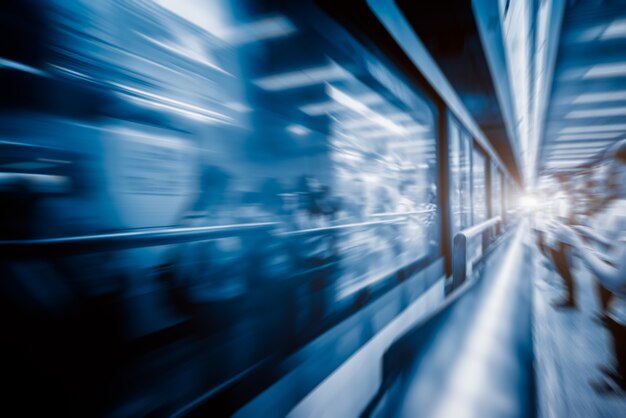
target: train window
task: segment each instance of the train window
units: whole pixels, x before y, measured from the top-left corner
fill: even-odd
[[[199,249],[181,252],[180,274],[195,287],[189,291],[196,303],[245,294],[246,289],[298,275],[314,280],[298,320],[303,324],[331,314],[337,300],[355,297],[360,290],[393,276],[398,268],[440,256],[436,140],[436,106],[398,71],[341,30],[332,36],[332,21],[322,23],[287,7],[264,1],[228,2],[195,2],[193,7],[174,0],[131,2],[52,2],[51,15],[55,22],[48,68],[54,75],[110,92],[113,98],[100,125],[92,126],[90,141],[103,149],[100,156],[111,199],[120,229],[170,225],[215,226],[276,221],[273,243],[260,255],[243,236],[226,237],[201,246],[206,253],[200,269]],[[157,263],[161,255],[156,248],[149,259]]]
[[[25,115],[16,142],[46,141],[86,164],[67,164],[68,177],[82,179],[86,193],[59,194],[37,200],[39,220],[28,221],[48,235],[87,235],[134,230],[180,233],[182,227],[216,234],[200,241],[116,251],[110,263],[87,257],[61,261],[69,279],[84,278],[85,296],[114,289],[116,298],[133,306],[127,338],[154,335],[184,321],[192,321],[200,343],[189,351],[215,354],[193,373],[209,386],[217,385],[272,354],[297,347],[351,313],[366,300],[385,291],[441,255],[437,146],[437,106],[400,71],[329,20],[323,23],[285,2],[243,1],[116,0],[111,2],[51,0],[44,10],[52,31],[44,44],[48,76],[107,94],[107,101],[88,122],[56,114]],[[156,379],[145,376],[142,385],[163,387],[164,404],[198,396],[201,388],[193,385],[180,391],[166,390],[176,382],[166,372]],[[469,148],[464,149],[464,210],[469,210]],[[57,93],[52,99],[61,102],[69,98]],[[51,161],[59,158],[41,154]]]
[[[502,186],[501,173],[496,164],[492,162],[491,171],[491,202],[492,216],[502,216]]]
[[[471,145],[470,137],[450,113],[448,117],[449,135],[449,158],[450,180],[450,203],[452,236],[471,225],[472,210],[471,197]]]
[[[486,189],[486,166],[487,160],[484,154],[480,150],[475,147],[473,152],[472,163],[472,185],[473,215],[473,223],[477,224],[487,220],[488,213],[487,206],[488,205]]]

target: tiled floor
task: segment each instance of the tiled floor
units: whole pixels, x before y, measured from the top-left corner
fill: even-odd
[[[575,277],[578,289],[578,310],[558,310],[551,306],[550,302],[561,297],[564,291],[560,276],[547,267],[537,249],[534,247],[535,258],[533,296],[533,333],[539,409],[539,417],[544,418],[580,417],[589,418],[626,417],[626,396],[607,395],[599,396],[590,386],[589,381],[599,379],[602,375],[597,366],[612,364],[612,349],[610,335],[607,330],[592,319],[598,309],[596,290],[592,276],[575,261],[574,266]]]

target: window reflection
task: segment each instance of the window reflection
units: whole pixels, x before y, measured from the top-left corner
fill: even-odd
[[[452,238],[457,233],[471,225],[472,221],[471,182],[471,141],[469,135],[465,133],[456,119],[451,114],[448,119],[449,133],[450,195],[450,206],[452,222]]]
[[[492,163],[491,170],[491,200],[492,216],[502,216],[502,176],[500,171],[495,163]]]
[[[486,158],[482,152],[474,148],[472,166],[472,187],[473,215],[473,223],[477,224],[487,220],[487,205],[488,203],[486,193]]]
[[[15,183],[7,185],[9,202],[18,202],[0,227],[4,239],[142,232],[176,228],[216,227],[220,234],[198,241],[77,256],[48,256],[30,264],[17,261],[0,266],[23,293],[9,299],[34,302],[15,311],[54,312],[68,321],[50,325],[50,335],[65,327],[50,362],[40,368],[55,380],[41,384],[45,388],[56,386],[85,400],[80,416],[102,415],[90,409],[100,407],[111,415],[130,404],[139,414],[169,415],[175,408],[198,397],[267,358],[289,352],[331,326],[343,314],[353,312],[376,291],[385,290],[440,255],[435,105],[396,70],[341,31],[330,42],[317,31],[333,29],[294,15],[296,7],[277,7],[266,1],[124,1],[51,0],[41,6],[47,25],[40,60],[22,77],[43,87],[23,89],[20,116],[2,114],[0,131],[13,142],[0,144]],[[103,359],[97,370],[83,371],[67,347],[76,347],[85,358]],[[469,215],[469,171],[464,174],[461,211]],[[469,168],[470,149],[465,147],[458,158],[464,172]],[[93,343],[81,345],[80,337],[98,329]],[[37,339],[23,343],[39,350]]]

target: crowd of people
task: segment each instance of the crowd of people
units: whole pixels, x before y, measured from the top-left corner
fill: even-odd
[[[563,280],[566,293],[562,300],[553,302],[556,309],[578,309],[576,274],[573,264],[577,260],[595,278],[598,302],[596,321],[607,329],[611,335],[615,364],[599,367],[604,377],[590,382],[596,392],[603,394],[626,394],[626,140],[622,140],[606,150],[601,161],[585,173],[567,176],[558,176],[553,184],[555,194],[550,210],[539,212],[535,219],[539,248],[547,259],[546,263],[556,271]]]

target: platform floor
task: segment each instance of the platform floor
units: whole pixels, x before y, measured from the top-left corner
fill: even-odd
[[[534,255],[533,294],[533,337],[537,383],[539,418],[585,417],[590,418],[626,417],[626,396],[610,395],[598,395],[590,385],[588,381],[600,379],[602,375],[598,369],[599,365],[611,365],[613,360],[610,334],[606,329],[592,319],[599,308],[595,286],[592,277],[576,260],[574,264],[574,272],[578,290],[578,308],[574,310],[560,310],[553,307],[550,302],[560,299],[565,291],[560,276],[548,267],[537,248],[533,248]]]

